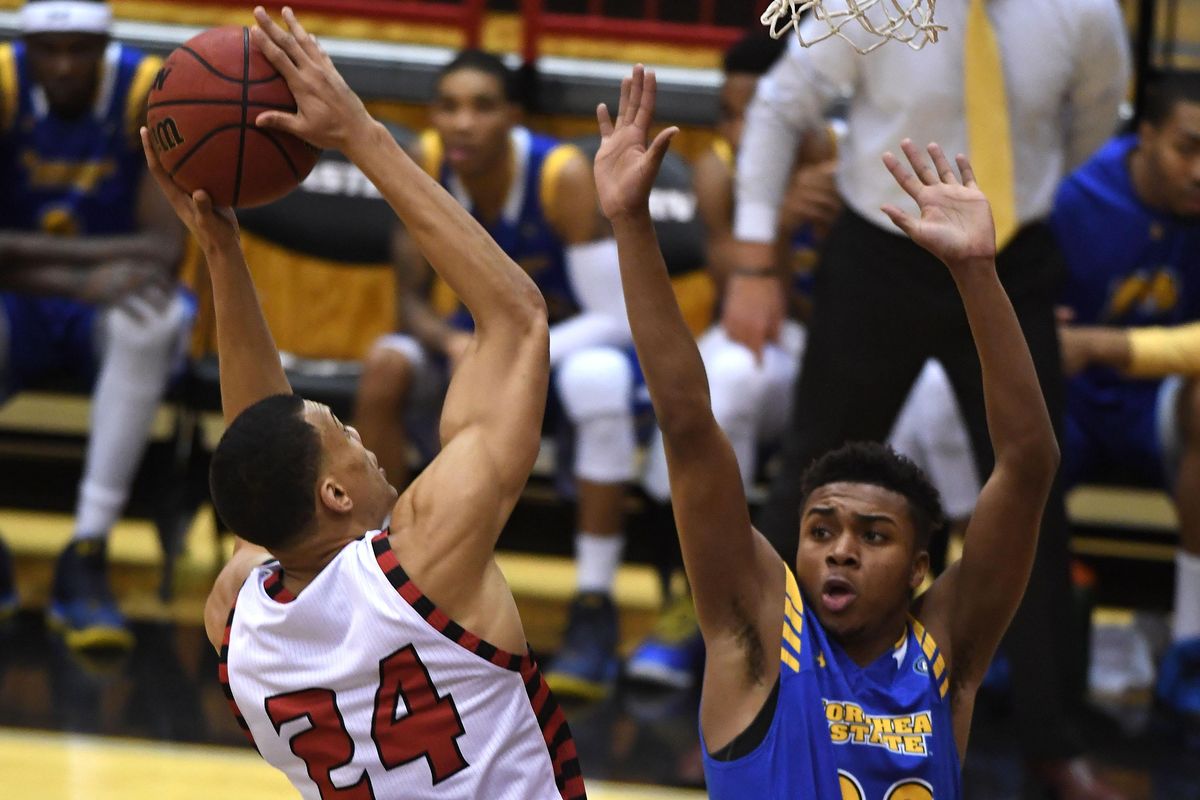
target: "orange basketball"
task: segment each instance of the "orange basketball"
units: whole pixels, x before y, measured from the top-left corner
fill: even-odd
[[[189,191],[205,189],[218,206],[248,207],[267,203],[289,193],[307,176],[317,161],[319,151],[291,134],[255,127],[256,115],[267,110],[294,111],[297,105],[285,81],[251,40],[248,27],[228,26],[210,29],[187,41],[168,56],[149,93],[147,123],[151,140],[164,167],[178,184]]]

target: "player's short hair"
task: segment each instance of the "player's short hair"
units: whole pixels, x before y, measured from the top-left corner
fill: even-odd
[[[484,73],[493,76],[499,82],[505,100],[511,103],[519,102],[516,75],[498,56],[478,49],[466,49],[461,51],[448,63],[439,70],[434,84],[439,86],[445,77],[456,72],[467,69]]]
[[[268,549],[289,545],[310,532],[315,524],[315,504],[314,491],[321,458],[320,433],[304,418],[304,402],[300,396],[280,394],[262,399],[241,412],[228,427],[217,446],[210,464],[209,484],[214,507],[224,523],[238,535],[250,542]]]
[[[751,31],[736,42],[724,53],[723,70],[725,74],[748,74],[758,76],[764,75],[775,63],[787,47],[787,38],[774,39],[765,31]]]
[[[881,487],[906,497],[915,530],[915,548],[917,552],[927,550],[933,534],[945,529],[947,524],[939,492],[922,470],[907,457],[894,451],[890,446],[874,442],[852,442],[825,454],[814,462],[805,472],[801,480],[802,506],[816,489],[829,484],[843,482],[867,484]]]
[[[1141,116],[1142,120],[1157,127],[1165,123],[1180,102],[1200,103],[1200,71],[1162,71],[1154,75],[1147,84],[1145,99]]]

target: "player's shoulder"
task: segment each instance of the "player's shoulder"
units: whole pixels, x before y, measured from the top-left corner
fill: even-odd
[[[1128,164],[1129,155],[1137,147],[1137,136],[1132,134],[1113,137],[1086,161],[1070,173],[1060,184],[1056,196],[1055,211],[1069,211],[1073,206],[1101,201],[1108,203],[1137,203]]]

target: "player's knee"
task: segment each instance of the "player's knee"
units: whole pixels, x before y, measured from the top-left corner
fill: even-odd
[[[614,349],[604,348],[593,348],[580,351],[568,357],[556,373],[556,382],[560,398],[568,417],[577,425],[591,418],[632,414],[630,406],[634,379],[633,370],[626,355]]]
[[[187,305],[181,297],[174,296],[165,304],[160,306],[150,302],[131,299],[126,306],[116,306],[108,313],[106,321],[107,347],[142,353],[169,353],[175,349],[190,319]]]
[[[710,356],[705,365],[708,375],[713,413],[719,424],[724,425],[728,422],[755,417],[759,414],[767,388],[767,376],[749,349],[739,344],[731,344]]]
[[[368,354],[363,363],[363,370],[359,386],[359,406],[373,406],[378,404],[395,405],[401,404],[407,396],[412,380],[413,366],[408,354],[399,349],[377,344]]]

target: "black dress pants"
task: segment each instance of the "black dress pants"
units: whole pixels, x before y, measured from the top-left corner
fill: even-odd
[[[936,356],[948,374],[967,425],[981,479],[989,476],[995,459],[987,431],[979,362],[958,292],[944,264],[902,235],[890,233],[848,209],[828,236],[815,284],[815,309],[796,393],[792,423],[784,441],[782,466],[760,515],[759,526],[789,565],[795,562],[798,539],[801,475],[817,457],[850,441],[885,439],[925,359]],[[1032,758],[1066,757],[1080,751],[1078,736],[1067,718],[1078,689],[1068,680],[1071,648],[1082,647],[1072,634],[1066,519],[1062,486],[1057,480],[1046,508],[1035,563],[1025,597],[1002,646],[1011,663],[1014,701],[1024,750]],[[1033,357],[1052,420],[1060,431],[1064,391],[1053,306],[1062,271],[1058,249],[1046,224],[1032,224],[1022,229],[998,257],[999,276],[1011,299]]]

